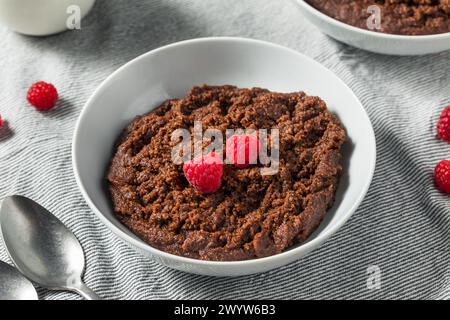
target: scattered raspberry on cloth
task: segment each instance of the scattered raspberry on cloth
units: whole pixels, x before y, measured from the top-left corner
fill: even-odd
[[[438,188],[442,191],[448,194],[450,194],[450,161],[448,160],[441,160],[443,161],[439,162],[435,168],[435,182]]]
[[[52,109],[55,105],[58,99],[58,93],[56,89],[52,84],[41,81],[32,85],[28,91],[27,95],[27,99],[31,105],[33,105],[36,109],[40,111],[44,111]]]
[[[440,116],[440,118],[437,124],[437,133],[439,138],[446,141],[450,141],[450,106],[447,106],[442,112]]]

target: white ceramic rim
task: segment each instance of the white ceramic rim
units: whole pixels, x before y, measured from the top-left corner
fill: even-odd
[[[308,252],[319,246],[334,234],[350,217],[356,210],[364,198],[370,186],[374,173],[376,162],[376,142],[372,125],[368,129],[372,144],[375,148],[372,159],[368,159],[370,162],[370,175],[352,207],[345,216],[327,228],[327,232],[322,231],[313,239],[305,243],[281,253],[266,257],[249,260],[235,261],[212,261],[196,259],[179,256],[159,250],[153,247],[141,240],[138,240],[130,236],[110,222],[94,204],[84,187],[81,181],[78,167],[76,162],[78,129],[86,114],[86,110],[92,105],[92,102],[103,87],[113,80],[114,77],[124,69],[135,63],[149,56],[171,48],[211,41],[228,42],[256,43],[292,53],[301,56],[306,59],[329,72],[332,72],[316,61],[292,49],[279,45],[265,41],[245,38],[233,37],[207,37],[178,42],[161,47],[148,52],[130,61],[115,71],[100,84],[93,93],[84,106],[77,121],[73,135],[72,148],[72,162],[75,178],[79,188],[88,205],[102,222],[117,236],[124,241],[129,243],[141,250],[146,251],[153,255],[183,263],[213,267],[218,266],[222,267],[245,266],[249,267],[266,263],[281,258],[293,258],[298,255],[298,251],[304,251]],[[336,76],[341,83],[346,87],[359,102],[359,100],[353,92],[340,78]],[[367,113],[360,102],[364,116],[367,118],[368,123],[371,123]]]
[[[358,32],[365,35],[377,38],[384,39],[412,41],[437,40],[450,39],[450,32],[442,33],[438,34],[424,35],[401,35],[384,33],[372,31],[360,28],[347,24],[329,16],[310,5],[303,0],[294,0],[306,10],[312,14],[317,16],[321,19],[337,27],[343,28],[354,32]]]

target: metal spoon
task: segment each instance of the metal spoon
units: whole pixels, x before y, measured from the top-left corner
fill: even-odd
[[[38,298],[37,293],[32,283],[21,274],[13,267],[1,261],[0,262],[0,300],[37,300]]]
[[[81,281],[84,272],[85,262],[82,248],[75,236],[63,223],[47,210],[32,200],[22,196],[15,195],[4,199],[0,211],[0,226],[6,248],[12,260],[20,272],[34,282],[49,289],[74,291],[89,300],[96,300],[100,298]]]

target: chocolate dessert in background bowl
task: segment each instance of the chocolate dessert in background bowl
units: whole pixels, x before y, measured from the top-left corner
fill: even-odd
[[[450,49],[450,2],[445,0],[330,0],[292,0],[308,20],[323,32],[335,39],[358,48],[377,53],[392,55],[421,55],[442,52]]]
[[[450,32],[450,0],[304,0],[315,8],[331,17],[350,25],[364,29],[383,33],[403,35],[427,35],[445,33]],[[379,26],[375,25],[378,17]]]

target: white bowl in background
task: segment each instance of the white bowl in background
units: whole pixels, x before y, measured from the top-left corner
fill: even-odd
[[[368,190],[375,167],[376,150],[374,134],[370,121],[362,105],[350,89],[333,73],[315,61],[293,50],[273,44],[256,40],[237,38],[205,38],[176,43],[152,51],[137,58],[123,66],[106,79],[93,94],[84,107],[78,120],[74,134],[72,151],[74,172],[79,187],[89,206],[105,225],[124,241],[148,256],[169,267],[196,274],[219,276],[235,276],[263,272],[293,262],[319,246],[339,229],[358,207]],[[158,106],[167,99],[185,96],[192,86],[206,84],[214,85],[232,84],[241,87],[261,87],[280,92],[306,91],[309,95],[318,95],[326,101],[330,110],[340,118],[347,131],[348,140],[343,150],[343,176],[339,186],[335,204],[317,230],[305,243],[273,256],[248,261],[220,262],[204,261],[177,256],[156,249],[142,241],[116,219],[105,183],[105,172],[113,153],[114,143],[125,126],[137,115],[143,114]]]
[[[450,32],[441,34],[413,36],[388,34],[366,30],[349,25],[335,19],[321,12],[310,5],[303,0],[293,0],[298,6],[303,14],[309,21],[326,34],[337,40],[358,48],[377,53],[392,55],[422,55],[440,52],[450,50]]]
[[[53,34],[68,30],[67,21],[72,17],[81,19],[89,13],[96,0],[0,0],[0,24],[3,24],[15,31],[26,35],[39,36],[44,36]]]

